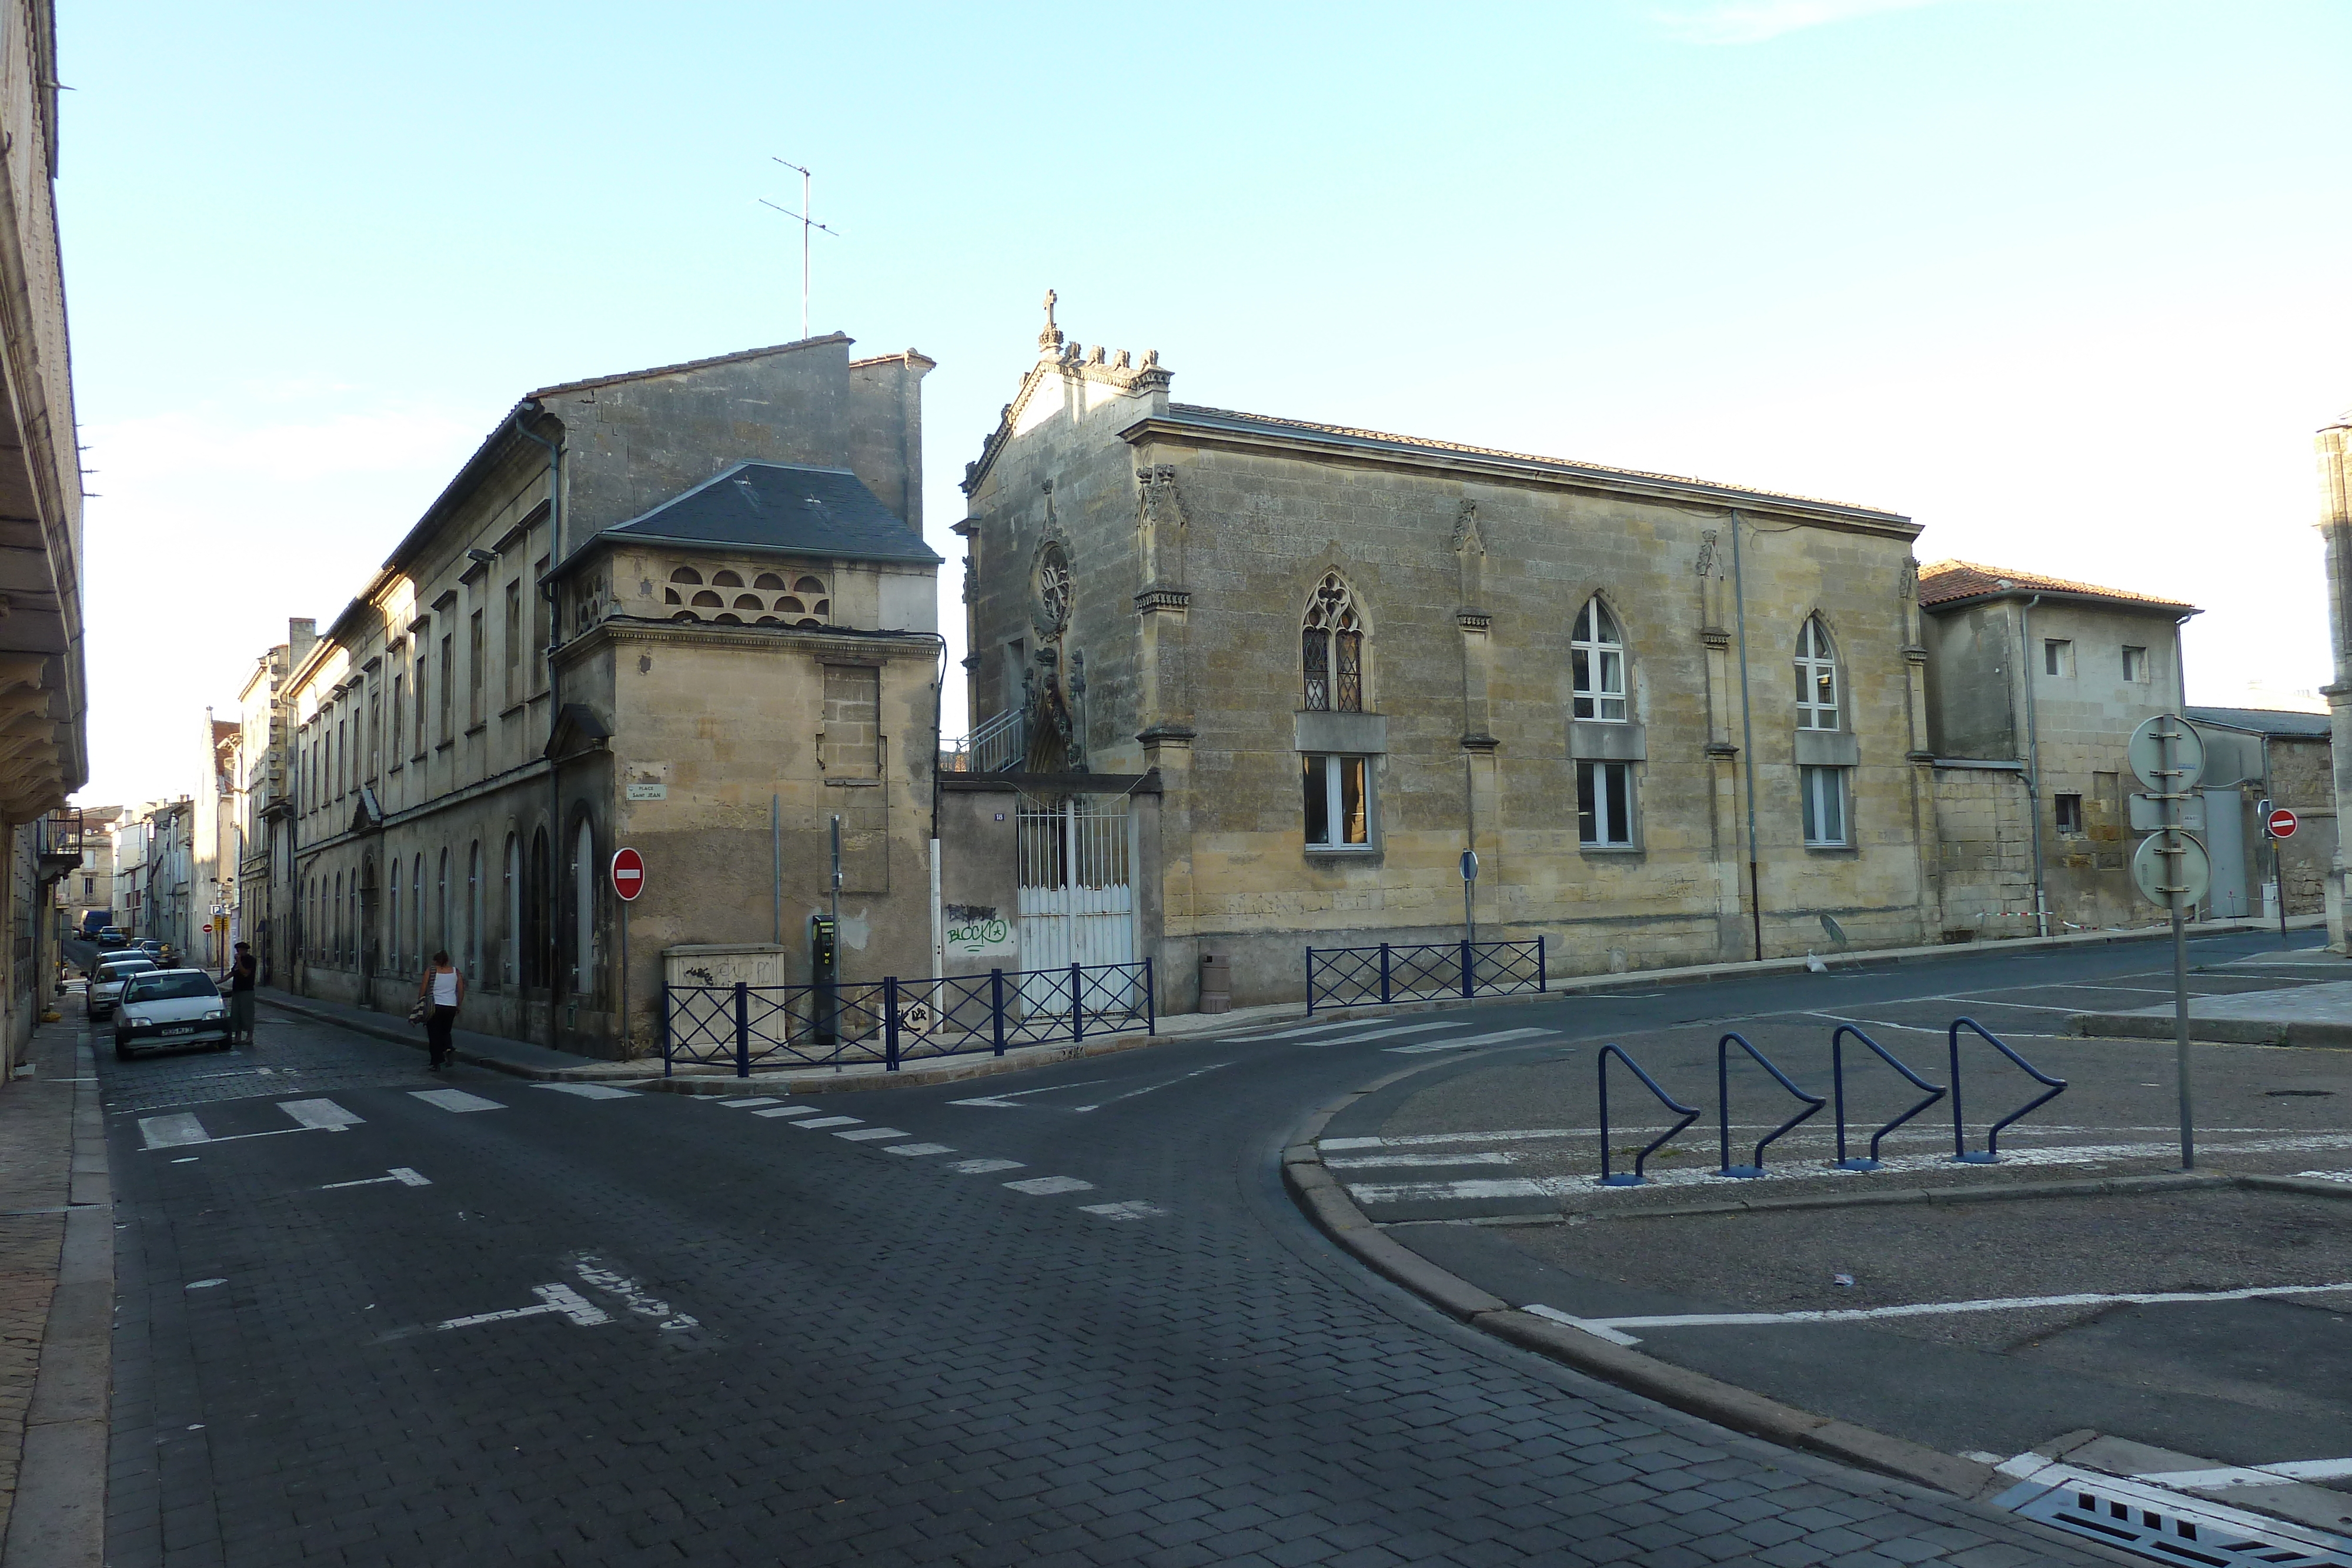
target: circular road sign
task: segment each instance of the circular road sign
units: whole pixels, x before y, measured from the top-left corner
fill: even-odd
[[[2280,807],[2271,811],[2265,822],[2269,835],[2275,839],[2285,839],[2293,836],[2300,822],[2295,811]]]
[[[2149,902],[2168,909],[2175,907],[2173,894],[2177,889],[2179,907],[2185,910],[2201,903],[2210,886],[2210,864],[2206,852],[2198,840],[2185,832],[2158,831],[2144,840],[2133,857],[2131,870],[2136,885]],[[2178,854],[2166,853],[2168,840],[2177,841]]]
[[[2158,715],[2142,722],[2133,733],[2127,745],[2127,757],[2135,774],[2148,790],[2159,793],[2186,791],[2197,785],[2204,771],[2204,746],[2200,736],[2184,718],[2174,715]],[[2179,771],[2168,773],[2165,754],[2167,738],[2170,739],[2171,768]]]
[[[638,851],[625,847],[615,852],[613,857],[610,874],[614,892],[624,902],[634,901],[643,890],[645,883],[644,863]]]

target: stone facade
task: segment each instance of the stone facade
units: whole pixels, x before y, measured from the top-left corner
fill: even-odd
[[[782,940],[788,973],[806,969],[807,915],[824,906],[831,818],[844,819],[844,970],[927,973],[930,788],[937,734],[936,557],[919,540],[919,382],[931,361],[913,352],[854,361],[840,335],[542,391],[523,400],[279,688],[292,727],[288,799],[296,838],[286,950],[294,984],[308,993],[404,1011],[432,951],[446,948],[471,979],[467,1027],[604,1055],[642,1053],[655,1042],[663,946]],[[605,871],[622,842],[645,855],[647,888],[624,924]]]
[[[1049,317],[1039,356],[967,477],[969,681],[974,726],[1022,710],[1031,769],[1159,774],[1160,920],[1144,940],[1161,966],[1163,1005],[1188,1008],[1200,957],[1230,956],[1237,1005],[1299,994],[1304,947],[1458,938],[1465,919],[1460,853],[1477,851],[1475,914],[1480,936],[1547,936],[1556,972],[1580,973],[1738,958],[1764,954],[1921,941],[1936,916],[1923,844],[1931,796],[1909,521],[1896,514],[1666,476],[1177,404],[1159,360],[1069,344]],[[1582,611],[1604,605],[1626,674],[1616,711],[1577,716],[1571,641]],[[1818,625],[1835,710],[1809,727],[1790,693],[1807,625]],[[1580,785],[1631,794],[1615,835],[1603,800],[1583,820]],[[1318,698],[1312,657],[1359,663],[1347,700],[1338,663]],[[1810,837],[1803,789],[1837,792]],[[1306,637],[1324,613],[1339,617],[1319,656]],[[1318,768],[1328,783],[1326,821],[1307,791]]]
[[[2192,706],[2185,711],[2204,739],[2207,765],[2209,812],[2225,799],[2239,819],[2240,841],[2252,850],[2244,858],[2245,881],[2236,903],[2250,912],[2276,915],[2276,878],[2283,871],[2286,912],[2290,916],[2325,912],[2327,871],[2335,859],[2337,832],[2329,716],[2321,713]],[[2297,813],[2297,831],[2286,841],[2269,841],[2259,807],[2265,800]]]

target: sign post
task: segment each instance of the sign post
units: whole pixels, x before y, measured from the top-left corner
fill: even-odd
[[[2189,1055],[2189,1027],[2185,933],[2186,913],[2210,888],[2210,866],[2203,847],[2185,830],[2186,804],[2202,775],[2204,762],[2202,737],[2180,716],[2159,715],[2141,723],[2129,740],[2127,753],[2133,770],[2162,810],[2162,824],[2134,855],[2134,877],[2145,897],[2168,907],[2172,932],[2177,1089],[2183,1170],[2194,1170],[2193,1103]]]
[[[623,846],[614,853],[609,873],[612,885],[619,902],[620,953],[620,997],[624,1059],[634,1057],[633,1029],[629,1009],[628,911],[631,904],[641,894],[645,883],[644,862],[635,849]]]
[[[2264,831],[2271,842],[2282,947],[2288,944],[2283,864],[2283,841],[2293,836],[2299,825],[2299,819],[2294,810],[2284,808],[2272,809],[2270,802],[2264,801]]]
[[[1466,849],[1461,852],[1460,866],[1465,891],[1465,924],[1466,941],[1475,943],[1474,889],[1479,868],[1479,861],[1475,850]]]

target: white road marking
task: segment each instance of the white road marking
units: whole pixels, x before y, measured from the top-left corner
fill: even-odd
[[[993,1158],[976,1158],[950,1163],[945,1167],[961,1174],[986,1174],[1007,1169],[1023,1168],[1023,1162]]]
[[[1150,1203],[1141,1200],[1128,1200],[1123,1202],[1082,1206],[1080,1211],[1097,1215],[1116,1220],[1134,1220],[1165,1216],[1168,1211]]]
[[[1368,1155],[1324,1159],[1327,1168],[1342,1169],[1472,1165],[1500,1166],[1514,1163],[1514,1155],[1502,1152],[1480,1152],[1476,1153],[1388,1155]]]
[[[453,1113],[470,1113],[506,1108],[503,1103],[455,1089],[408,1092],[415,1098]]]
[[[362,1118],[327,1098],[279,1103],[278,1108],[303,1126],[325,1130],[339,1131],[349,1125],[362,1124]]]
[[[184,1156],[173,1159],[171,1163],[198,1163],[199,1156]]]
[[[1507,1178],[1467,1178],[1460,1180],[1417,1183],[1349,1184],[1349,1191],[1363,1203],[1384,1204],[1423,1201],[1460,1201],[1555,1196],[1542,1181],[1522,1177]]]
[[[1546,1305],[1531,1303],[1522,1307],[1526,1312],[1570,1326],[1613,1343],[1624,1346],[1636,1345],[1643,1342],[1635,1336],[1625,1333],[1602,1322],[1574,1316]]]
[[[2341,1170],[2332,1171],[2315,1170],[2294,1173],[2297,1178],[2318,1179],[2352,1183],[2352,1171]]]
[[[565,1093],[584,1099],[598,1100],[641,1097],[633,1092],[607,1085],[590,1082],[539,1082],[530,1086],[538,1089]]]
[[[887,1146],[883,1152],[893,1155],[910,1156],[922,1156],[954,1151],[950,1146],[930,1143],[912,1143]]]
[[[833,1116],[793,1122],[787,1124],[800,1130],[805,1130],[858,1124],[862,1119],[845,1116]]]
[[[433,1328],[443,1331],[547,1314],[559,1314],[579,1326],[593,1326],[611,1322],[610,1315],[562,1283],[558,1282],[533,1287],[532,1293],[541,1299],[540,1305],[465,1316],[439,1322]]]
[[[948,1103],[956,1105],[1020,1108],[1015,1103],[1024,1098],[1067,1089],[1089,1086],[1109,1082],[1106,1079],[1048,1086],[998,1095],[983,1096],[955,1101]]]
[[[191,1282],[183,1288],[190,1291],[206,1289],[220,1286],[227,1282],[225,1278],[216,1277]]]
[[[1209,1065],[1165,1081],[1118,1095],[1098,1103],[1069,1107],[1073,1113],[1081,1113],[1101,1109],[1103,1105],[1115,1103],[1173,1085],[1220,1069],[1231,1062],[1221,1062]]]
[[[698,1327],[698,1319],[675,1311],[669,1303],[651,1294],[637,1281],[612,1268],[606,1260],[595,1255],[583,1254],[572,1259],[572,1269],[587,1285],[620,1299],[633,1314],[656,1322],[659,1329],[668,1333]]]
[[[1316,1048],[1362,1043],[1375,1040],[1471,1027],[1467,1019],[1375,1029],[1365,1032],[1312,1041]]]
[[[814,1106],[787,1104],[755,1110],[751,1114],[760,1118],[794,1117],[815,1114],[819,1108]]]
[[[712,1102],[716,1104],[731,1108],[746,1108],[777,1103],[775,1097],[751,1097],[748,1098],[719,1099]]]
[[[319,1190],[331,1190],[372,1185],[393,1183],[411,1186],[420,1186],[433,1184],[412,1168],[404,1167],[394,1167],[385,1176],[322,1185]]]
[[[196,1116],[190,1113],[178,1113],[140,1119],[139,1124],[145,1148],[150,1149],[193,1145],[209,1142],[211,1137]]]
[[[1533,1038],[1556,1039],[1559,1037],[1555,1030],[1533,1028],[1524,1028],[1493,1032],[1486,1034],[1427,1042],[1408,1046],[1385,1048],[1389,1053],[1415,1054],[1454,1050]]]
[[[838,1138],[852,1141],[863,1141],[906,1138],[912,1135],[901,1130],[884,1127],[864,1127],[855,1131],[834,1134]]]
[[[2149,1472],[2134,1475],[2133,1479],[2178,1490],[2214,1490],[2248,1486],[2275,1486],[2284,1481],[2320,1481],[2352,1478],[2352,1458],[2283,1462],[2245,1468],[2231,1467],[2190,1470]]]
[[[1325,1151],[1437,1145],[1464,1143],[1505,1143],[1598,1136],[1598,1127],[1552,1128],[1405,1134],[1389,1137],[1370,1136],[1327,1138],[1318,1141],[1318,1148]]]
[[[1948,1037],[1947,1026],[1930,1025],[1926,1026],[1839,1014],[1815,1009],[1769,1017],[1790,1016],[1821,1019],[1873,1029],[1921,1033],[1940,1038]],[[1999,1031],[2004,1040],[2080,1040],[2083,1037],[2047,1034],[2007,1029]]]
[[[1740,1313],[1704,1313],[1617,1317],[1590,1321],[1617,1329],[1765,1325],[1851,1322],[1906,1317],[2121,1304],[2166,1304],[2225,1301],[2352,1291],[2352,1282],[2328,1284],[2252,1287],[2220,1291],[2077,1293],[2048,1296],[1917,1303],[1874,1308]]]
[[[1094,1189],[1094,1184],[1076,1178],[1064,1176],[1045,1176],[1004,1183],[1005,1187],[1034,1196],[1047,1196]]]
[[[1231,1038],[1230,1043],[1255,1043],[1260,1041],[1293,1039],[1319,1034],[1325,1034],[1337,1030],[1360,1028],[1382,1021],[1378,1019],[1353,1019],[1316,1025],[1311,1025],[1276,1032]],[[1438,1025],[1431,1027],[1467,1027],[1458,1025]]]

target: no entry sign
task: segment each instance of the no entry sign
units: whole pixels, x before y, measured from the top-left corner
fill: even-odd
[[[2273,810],[2266,821],[2266,827],[2270,836],[2278,839],[2285,839],[2294,835],[2299,824],[2297,815],[2291,810],[2281,808]]]
[[[638,852],[632,848],[622,848],[614,852],[610,872],[613,887],[617,896],[625,902],[634,901],[642,891],[645,883],[645,873],[643,861]]]

